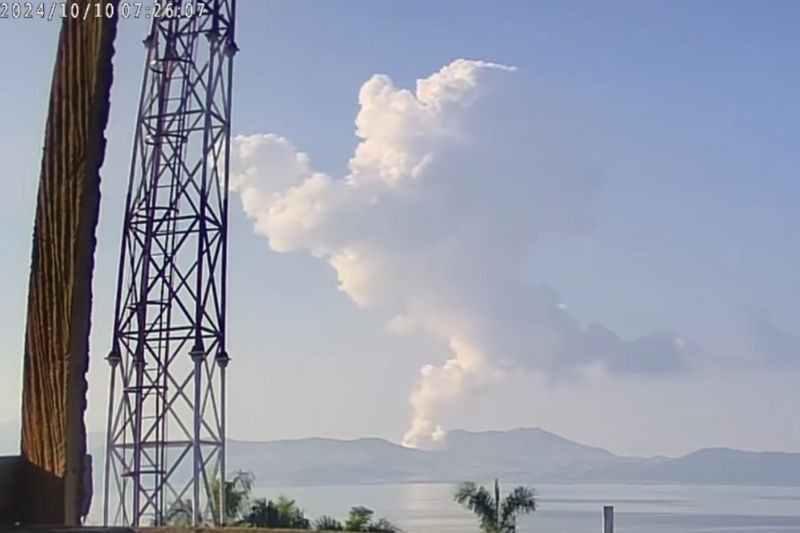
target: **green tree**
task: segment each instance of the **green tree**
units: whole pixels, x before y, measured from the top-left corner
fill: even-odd
[[[310,529],[310,521],[304,516],[304,512],[297,506],[295,500],[291,500],[280,495],[275,505],[277,509],[279,518],[279,527],[284,527],[294,529]]]
[[[485,487],[478,487],[473,483],[464,483],[459,486],[454,496],[454,500],[471,511],[479,518],[481,530],[485,533],[516,533],[516,516],[536,511],[535,490],[520,486],[512,490],[505,498],[501,499],[500,494],[499,481],[495,479],[493,496]]]
[[[356,506],[351,508],[348,516],[344,524],[343,530],[348,531],[364,532],[387,533],[397,533],[402,531],[399,528],[386,519],[382,518],[377,520],[373,519],[374,513],[372,510],[363,506]]]
[[[372,519],[373,511],[363,506],[355,506],[357,507],[352,507],[344,524],[344,529],[347,531],[367,531]]]
[[[296,505],[295,501],[281,496],[274,503],[273,500],[259,499],[254,500],[249,511],[243,518],[242,523],[254,527],[296,529],[310,529],[310,522],[304,515],[303,511]]]
[[[220,520],[219,506],[222,487],[221,479],[217,476],[211,480],[210,487],[213,498],[211,504],[212,514],[214,519],[215,525],[234,525],[240,523],[248,509],[250,501],[250,495],[255,478],[255,476],[250,472],[240,470],[235,473],[231,479],[225,481],[224,496],[224,506],[225,516],[223,520]]]
[[[342,523],[332,517],[328,516],[323,516],[314,521],[314,529],[320,531],[341,531],[344,529]]]
[[[250,494],[254,480],[254,474],[244,471],[237,471],[231,479],[225,481],[225,516],[224,525],[238,525],[242,523],[242,518],[249,505]],[[188,499],[180,499],[173,502],[165,514],[161,524],[176,527],[191,527],[193,523],[192,501]],[[212,496],[210,505],[213,524],[217,526],[223,525],[219,517],[219,505],[222,484],[219,477],[214,477],[210,483],[210,492]],[[151,525],[156,526],[160,525],[155,519]]]
[[[192,502],[188,500],[177,499],[170,507],[164,515],[163,525],[184,528],[193,526],[193,509]],[[157,526],[160,524],[152,524]]]
[[[267,502],[266,499],[261,498],[253,501],[250,510],[245,517],[243,521],[245,524],[256,527],[271,527],[277,524],[278,518],[277,509],[272,501]]]
[[[399,528],[391,522],[385,518],[381,518],[371,524],[370,525],[368,531],[372,532],[381,533],[398,533],[402,531]]]

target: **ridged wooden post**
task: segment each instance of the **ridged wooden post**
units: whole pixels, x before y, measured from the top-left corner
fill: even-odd
[[[104,132],[108,116],[116,17],[97,16],[96,4],[110,4],[116,9],[117,0],[70,0],[65,8],[78,3],[82,15],[88,7],[87,18],[65,18],[62,23],[50,93],[36,210],[29,287],[24,356],[21,453],[22,457],[17,506],[19,517],[23,522],[32,524],[79,525],[83,495],[84,460],[86,453],[86,433],[83,419],[86,403],[88,357],[91,303],[91,285],[100,195],[100,171],[105,151]],[[24,53],[24,47],[15,53]]]

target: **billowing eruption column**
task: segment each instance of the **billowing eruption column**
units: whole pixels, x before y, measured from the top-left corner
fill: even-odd
[[[283,138],[272,134],[235,137],[230,180],[257,232],[267,237],[271,248],[279,253],[304,249],[336,270],[340,287],[357,305],[391,314],[391,329],[398,333],[421,332],[438,339],[450,353],[422,368],[417,386],[410,394],[411,422],[403,442],[409,447],[441,446],[446,436],[441,420],[444,409],[477,388],[498,382],[509,369],[528,369],[555,380],[578,377],[584,369],[598,366],[609,372],[659,373],[681,370],[683,362],[676,344],[668,332],[625,340],[602,325],[580,322],[567,308],[556,291],[531,279],[537,260],[547,249],[540,245],[543,236],[590,230],[598,173],[552,102],[538,94],[513,67],[461,59],[418,81],[414,91],[397,88],[386,75],[374,75],[360,89],[356,133],[360,141],[349,163],[349,174],[339,179],[314,171],[309,158]]]

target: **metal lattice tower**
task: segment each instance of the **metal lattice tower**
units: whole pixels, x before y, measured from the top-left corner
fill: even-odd
[[[229,360],[225,344],[226,270],[232,65],[237,48],[234,39],[235,0],[169,0],[161,4],[184,16],[154,19],[145,44],[147,52],[134,141],[121,248],[112,349],[108,357],[111,371],[104,492],[104,523],[135,526],[162,525],[169,516],[183,513],[186,523],[220,523],[225,514],[219,488],[225,478],[225,370]]]

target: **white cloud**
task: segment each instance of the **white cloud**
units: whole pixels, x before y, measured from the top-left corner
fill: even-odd
[[[601,364],[609,373],[669,373],[684,368],[680,348],[668,332],[626,341],[601,325],[579,323],[553,289],[525,284],[517,274],[542,233],[580,231],[590,226],[596,173],[581,152],[538,114],[526,91],[519,88],[513,68],[485,62],[458,60],[418,83],[415,92],[395,87],[388,77],[377,74],[362,86],[355,129],[361,141],[349,163],[349,175],[339,179],[314,172],[308,157],[277,135],[238,136],[234,141],[231,181],[257,231],[267,237],[273,251],[305,250],[328,262],[337,272],[340,288],[362,307],[386,309],[397,317],[389,324],[392,331],[424,331],[446,341],[451,353],[444,365],[423,367],[419,385],[411,394],[412,422],[404,443],[414,446],[438,444],[445,437],[436,417],[441,408],[477,387],[502,378],[503,367],[529,368],[560,379]]]

